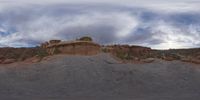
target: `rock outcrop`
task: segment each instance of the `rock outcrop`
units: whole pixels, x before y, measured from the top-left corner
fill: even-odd
[[[92,42],[92,39],[88,37],[84,37],[77,40],[73,41],[67,41],[55,40],[51,40],[48,42],[42,44],[41,47],[42,47],[47,50],[47,51],[50,55],[55,54],[60,54],[77,55],[95,55],[99,53],[100,51],[101,46],[99,44]]]
[[[125,58],[126,60],[126,58],[131,59],[134,57],[141,58],[147,58],[147,57],[150,53],[151,52],[151,48],[138,46],[121,45],[108,45],[110,46],[105,46],[101,49],[103,49],[103,51],[108,52],[117,56],[121,58]]]

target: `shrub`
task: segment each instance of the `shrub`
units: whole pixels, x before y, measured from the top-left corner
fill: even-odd
[[[93,41],[91,37],[84,36],[86,37],[82,37],[78,40],[83,41]]]
[[[109,51],[109,50],[105,48],[100,49],[103,51],[101,52],[108,53]]]
[[[37,51],[37,55],[41,58],[48,56],[48,54],[46,50],[45,49],[41,49]]]
[[[62,52],[57,48],[56,47],[53,54],[60,54]]]
[[[133,57],[129,54],[131,53],[122,52],[118,51],[116,54],[117,57],[123,60],[131,60],[132,58]]]

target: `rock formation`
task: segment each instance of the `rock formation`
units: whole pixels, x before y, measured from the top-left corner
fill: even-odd
[[[106,46],[102,47],[103,51],[108,52],[120,58],[125,59],[141,58],[147,58],[147,57],[149,54],[150,56],[151,48],[139,46],[135,46],[123,45],[108,45],[110,46]]]
[[[48,42],[42,44],[41,47],[45,48],[50,55],[55,54],[60,54],[77,55],[94,55],[99,53],[100,51],[100,45],[96,43],[92,42],[92,39],[88,37],[85,37],[81,38],[75,41],[67,41],[55,40],[51,40]]]

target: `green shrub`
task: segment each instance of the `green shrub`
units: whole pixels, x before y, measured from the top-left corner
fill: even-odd
[[[60,54],[62,52],[57,48],[56,47],[53,54]]]
[[[109,52],[108,49],[104,48],[100,49],[103,51],[101,52],[108,53]]]
[[[118,51],[116,54],[117,57],[123,60],[131,60],[132,58],[133,57],[129,54],[131,53],[121,52]]]
[[[46,50],[42,49],[37,51],[37,55],[41,58],[48,56],[48,54]]]
[[[84,36],[86,37],[82,37],[78,40],[83,41],[93,41],[91,37]]]

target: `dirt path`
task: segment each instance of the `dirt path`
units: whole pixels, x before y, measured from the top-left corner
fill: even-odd
[[[153,63],[145,64],[120,64],[107,54],[101,54],[96,56],[53,56],[50,60],[39,63],[31,64],[24,64],[0,65],[0,98],[3,100],[198,100],[200,97],[200,66],[176,61],[171,62],[157,61]]]

